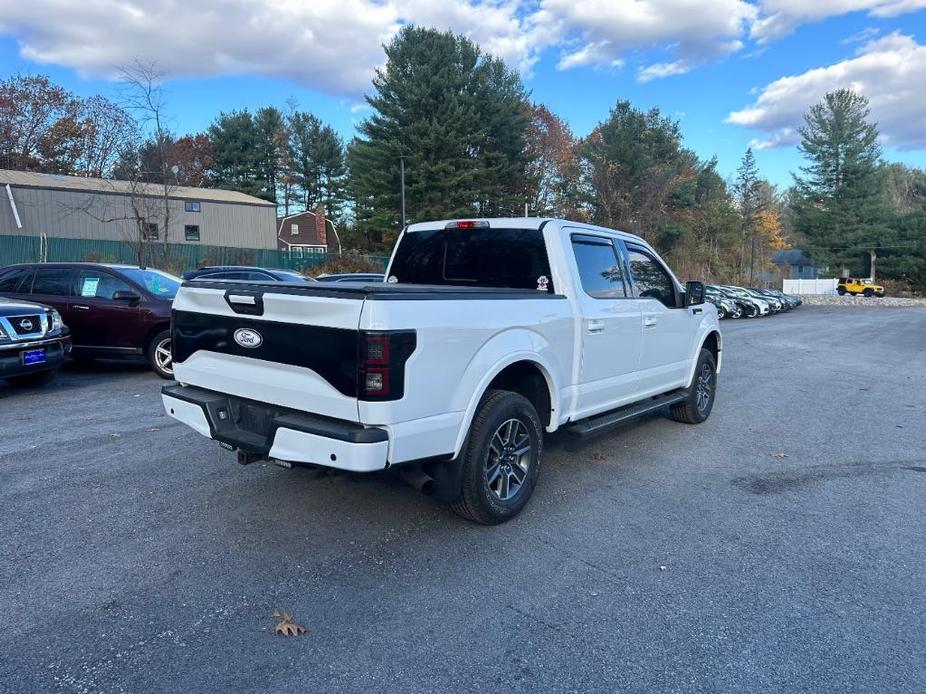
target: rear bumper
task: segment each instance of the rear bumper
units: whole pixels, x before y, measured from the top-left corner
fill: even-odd
[[[368,428],[358,423],[309,414],[195,387],[174,385],[162,387],[162,399],[167,413],[207,437],[241,450],[288,462],[306,463],[359,472],[386,469],[389,443],[387,431],[377,428]]]
[[[30,343],[3,345],[0,349],[0,378],[19,376],[59,368],[71,349],[70,338],[63,337],[35,341]],[[23,352],[45,349],[44,362],[30,364],[24,364]]]

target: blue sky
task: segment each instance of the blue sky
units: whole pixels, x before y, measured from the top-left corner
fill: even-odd
[[[288,98],[330,123],[347,139],[364,113],[361,107],[372,69],[383,60],[380,45],[404,23],[412,22],[465,33],[521,71],[531,95],[565,119],[578,136],[586,135],[620,98],[642,108],[656,107],[680,121],[686,144],[704,158],[717,154],[722,175],[732,176],[747,145],[753,143],[763,175],[779,186],[788,185],[801,159],[794,145],[801,112],[827,90],[849,85],[867,95],[884,134],[886,158],[926,168],[926,101],[920,93],[926,80],[926,0],[617,0],[315,0],[304,7],[272,0],[203,0],[194,5],[174,0],[125,2],[102,0],[87,5],[61,0],[33,0],[13,5],[0,2],[0,75],[42,72],[78,94],[116,96],[115,67],[136,58],[156,61],[171,76],[166,83],[169,114],[178,133],[202,131],[219,111],[270,105],[285,107]]]

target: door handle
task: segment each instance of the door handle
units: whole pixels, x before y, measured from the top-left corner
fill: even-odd
[[[643,322],[644,327],[652,327],[656,326],[658,322],[656,318],[647,316],[648,317],[644,317]]]
[[[604,331],[605,324],[603,320],[589,320],[587,323],[588,332],[592,334],[596,334],[601,333]]]
[[[692,310],[692,314],[695,315],[702,313],[702,309],[700,308],[693,308]]]
[[[71,308],[78,310],[89,310],[91,306],[85,305],[76,304],[71,306]]]

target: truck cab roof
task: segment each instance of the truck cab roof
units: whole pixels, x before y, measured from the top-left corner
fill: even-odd
[[[608,234],[649,246],[640,236],[627,232],[560,218],[542,217],[527,217],[483,218],[474,217],[470,218],[449,219],[416,223],[407,226],[406,232],[410,233],[450,228],[456,225],[474,223],[473,227],[456,226],[461,229],[470,228],[527,229],[541,229],[550,223],[557,223],[561,229],[573,231],[577,230]]]

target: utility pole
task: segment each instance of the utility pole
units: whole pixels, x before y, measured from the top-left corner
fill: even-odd
[[[872,248],[868,251],[870,258],[870,278],[873,282],[876,278],[876,265],[877,255],[876,250]]]
[[[402,229],[404,229],[406,225],[406,214],[405,191],[405,156],[400,156],[400,168],[401,190],[401,219]]]

